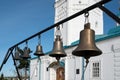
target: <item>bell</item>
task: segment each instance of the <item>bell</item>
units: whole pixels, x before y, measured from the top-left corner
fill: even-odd
[[[23,60],[24,59],[27,59],[32,57],[29,55],[32,51],[29,49],[31,48],[25,47],[23,52],[25,53],[22,55]]]
[[[17,52],[16,50],[14,59],[16,60],[20,60],[21,58],[18,51]]]
[[[87,59],[94,56],[97,56],[102,54],[102,51],[96,47],[95,42],[95,34],[94,30],[90,29],[90,23],[88,23],[84,25],[84,31],[83,29],[80,33],[80,41],[78,47],[71,53],[76,56],[80,56],[83,57]]]
[[[55,59],[59,59],[61,57],[65,57],[66,55],[66,54],[63,48],[63,44],[59,35],[56,35],[56,37],[53,48],[52,53],[48,56],[55,57],[57,58]]]
[[[39,56],[43,56],[44,54],[42,48],[42,47],[39,43],[36,48],[36,50],[34,54],[34,55]]]
[[[16,47],[15,50],[15,54],[14,59],[16,60],[20,60],[22,58],[20,56],[20,52],[17,50],[20,48]]]

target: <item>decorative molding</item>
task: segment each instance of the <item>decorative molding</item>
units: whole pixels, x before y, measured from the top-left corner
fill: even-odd
[[[71,55],[66,55],[68,56],[64,58],[66,59],[75,59],[75,56]]]
[[[59,1],[55,2],[54,7],[56,8],[60,6],[66,2],[68,1],[66,0],[57,0]]]
[[[111,47],[111,50],[115,53],[120,52],[120,43],[115,43],[117,44],[113,44]]]

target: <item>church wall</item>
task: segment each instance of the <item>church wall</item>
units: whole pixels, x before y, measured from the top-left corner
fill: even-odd
[[[39,80],[39,76],[40,78],[39,73],[39,69],[40,71],[39,67],[40,63],[38,59],[34,59],[30,60],[30,80]]]
[[[94,57],[90,59],[90,62],[86,71],[85,76],[85,80],[119,80],[120,78],[120,74],[119,76],[120,70],[120,64],[119,66],[120,62],[120,44],[119,40],[120,42],[120,37],[116,37],[114,38],[113,38],[105,40],[98,42],[97,41],[97,46],[102,50],[103,54],[99,56]],[[100,68],[99,66],[100,71],[99,73],[99,77],[93,77],[93,66],[92,66],[94,62],[99,62]],[[116,46],[118,47],[115,47]],[[118,52],[115,52],[116,51]]]
[[[101,0],[93,0],[95,1],[91,0],[57,0],[55,4],[55,23],[64,19],[82,10],[95,3]],[[79,35],[80,31],[84,29],[85,19],[84,15],[85,14],[81,15],[67,22],[62,24],[63,27],[61,28],[61,32],[63,40],[63,44],[64,46],[69,45],[71,45],[71,43],[77,40],[79,40]],[[103,13],[100,9],[96,8],[98,9],[95,9],[89,12],[89,21],[91,24],[91,28],[95,30],[96,34],[103,34]],[[53,30],[56,31],[56,30],[57,29]],[[98,18],[99,16],[99,20]]]
[[[119,80],[120,78],[120,44],[119,40],[120,42],[120,37],[116,37],[114,38],[109,39],[105,40],[104,40],[97,42],[96,43],[99,49],[103,51],[102,55],[94,57],[91,57],[89,61],[90,61],[88,65],[84,75],[85,75],[85,76],[84,80]],[[72,52],[76,47],[77,46],[73,47],[72,47],[65,49],[65,51],[67,54],[67,56],[63,58],[60,58],[62,59],[60,60],[65,62],[65,80],[77,80],[81,79],[81,77],[83,73],[83,58],[74,56],[73,57]],[[38,69],[39,73],[36,75],[40,75],[41,76],[40,80],[55,80],[56,78],[56,74],[54,73],[56,73],[54,69],[50,69],[50,67],[47,71],[47,68],[50,64],[51,63],[57,60],[54,59],[56,58],[52,58],[47,55],[41,58],[41,63],[38,67],[37,65],[38,68],[41,64],[41,68],[39,71],[39,67]],[[30,76],[30,80],[36,80],[36,79],[38,80],[39,78],[35,76],[35,72],[33,76],[32,75],[34,71],[36,63],[37,64],[38,64],[37,61],[39,59],[34,59],[32,60],[31,61],[30,72],[31,78]],[[96,74],[98,75],[93,75],[97,73],[93,72],[95,71],[93,67],[93,63],[94,65],[95,63],[99,63],[99,73]],[[84,61],[84,67],[85,65],[85,59]],[[96,67],[95,65],[94,67]],[[40,72],[41,69],[41,73]]]
[[[85,76],[84,80],[120,80],[120,37],[116,37],[108,39],[99,41],[100,42],[96,42],[97,45],[103,53],[102,55],[90,58],[89,63],[84,74]],[[56,80],[56,73],[55,69],[51,68],[48,68],[48,67],[52,62],[56,61],[55,58],[52,58],[47,55],[41,57],[39,62],[37,58],[36,59],[32,59],[30,65],[30,80]],[[65,51],[67,54],[67,56],[63,58],[60,60],[65,62],[65,80],[81,80],[81,78],[85,64],[85,60],[83,58],[74,56],[72,55],[72,51],[78,46],[72,46],[74,47],[66,48]],[[80,0],[55,0],[57,1],[55,5],[55,23],[77,12],[88,6],[95,2],[90,3],[92,2],[93,0],[82,0],[79,2]],[[73,42],[77,40],[79,40],[80,32],[84,27],[84,22],[85,20],[84,15],[82,15],[78,17],[63,24],[61,24],[65,27],[61,27],[61,31],[63,40],[63,45],[71,45],[71,42]],[[96,34],[103,34],[103,16],[102,12],[98,9],[96,9],[91,12],[90,10],[90,14],[89,19],[91,24],[92,22],[91,27],[93,29],[95,29]],[[98,0],[94,0],[95,1],[100,1]],[[100,16],[99,18],[98,20],[98,16]],[[90,2],[87,2],[85,1],[89,1]],[[88,5],[86,4],[88,3]],[[96,16],[95,14],[96,12]]]

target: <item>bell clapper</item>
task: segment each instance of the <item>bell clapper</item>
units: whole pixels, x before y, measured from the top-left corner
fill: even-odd
[[[87,68],[89,62],[89,58],[84,58],[86,59],[86,63],[85,68]]]
[[[83,80],[85,73],[86,70],[89,62],[89,58],[91,57],[84,57],[86,61],[86,63],[83,69],[84,69],[81,79],[82,80]]]
[[[59,62],[60,58],[61,57],[56,57],[57,62]]]

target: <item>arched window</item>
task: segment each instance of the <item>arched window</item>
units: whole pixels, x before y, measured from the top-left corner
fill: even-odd
[[[60,61],[62,62],[55,62],[57,61],[53,62],[47,67],[51,69],[49,70],[53,72],[49,72],[52,73],[50,75],[52,80],[61,80],[65,80],[65,70],[64,66],[65,66],[64,62]],[[54,75],[53,76],[53,74],[54,74]],[[55,79],[55,78],[56,78],[57,79]]]
[[[56,69],[56,80],[65,80],[65,72],[64,67],[60,67]]]

